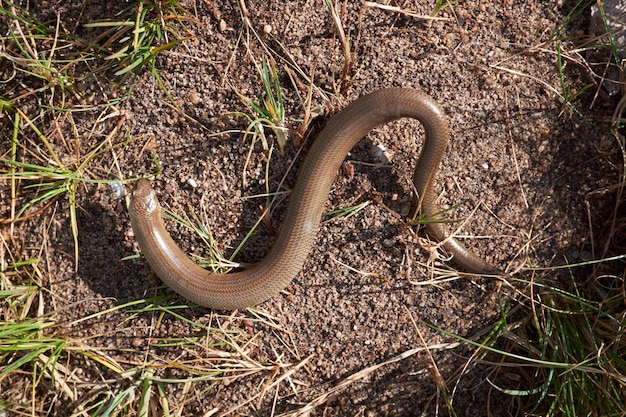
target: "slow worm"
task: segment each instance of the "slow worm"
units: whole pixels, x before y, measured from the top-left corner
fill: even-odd
[[[430,220],[425,226],[430,235],[443,243],[444,248],[453,255],[453,261],[468,271],[480,274],[497,274],[502,273],[468,250],[456,239],[449,234],[440,217],[433,188],[434,177],[446,149],[448,141],[448,128],[444,114],[436,102],[423,92],[402,88],[390,88],[376,91],[355,100],[329,121],[312,145],[304,161],[295,185],[290,194],[286,216],[273,246],[261,262],[241,272],[219,274],[205,270],[189,259],[168,234],[161,216],[161,208],[155,192],[148,181],[144,179],[137,181],[132,196],[129,210],[132,227],[140,248],[150,266],[165,283],[185,298],[200,305],[215,309],[234,309],[254,306],[276,295],[289,284],[301,269],[315,241],[323,211],[336,174],[349,151],[360,139],[377,126],[405,117],[417,119],[424,125],[425,142],[413,176],[414,185],[420,194],[422,214]]]

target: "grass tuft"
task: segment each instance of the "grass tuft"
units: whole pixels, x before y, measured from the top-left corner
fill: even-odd
[[[432,325],[437,330],[475,347],[474,361],[491,364],[493,372],[488,381],[497,390],[520,399],[521,407],[527,415],[598,416],[624,415],[626,411],[626,399],[622,394],[626,389],[626,337],[624,309],[624,284],[610,288],[599,284],[600,279],[585,288],[576,283],[572,275],[571,290],[565,291],[557,285],[539,281],[505,280],[507,288],[519,288],[515,291],[517,302],[501,303],[501,317],[491,328],[487,335],[478,341],[452,334]],[[525,285],[525,291],[519,290],[520,284]],[[517,378],[511,378],[511,374],[517,374]]]
[[[285,111],[280,83],[275,62],[271,59],[263,59],[258,69],[265,92],[265,96],[262,102],[258,103],[238,92],[236,92],[239,97],[252,111],[251,113],[239,112],[230,112],[228,116],[244,117],[249,121],[243,138],[244,142],[251,134],[254,138],[249,148],[246,163],[243,169],[242,182],[244,187],[247,186],[247,166],[252,155],[255,143],[260,139],[264,152],[270,149],[269,143],[265,134],[265,127],[269,127],[274,133],[281,152],[283,151],[288,139],[288,130],[285,125]]]
[[[122,76],[122,84],[128,81],[130,77],[140,73],[145,67],[149,67],[151,73],[163,91],[174,104],[175,101],[165,86],[156,68],[156,58],[165,51],[169,50],[194,36],[183,21],[195,21],[191,14],[175,0],[160,1],[154,2],[141,0],[135,2],[119,13],[120,20],[113,21],[109,20],[88,23],[83,26],[90,28],[106,28],[94,41],[99,42],[103,40],[101,48],[112,52],[104,57],[111,63],[104,66],[100,70],[113,70],[116,76]]]

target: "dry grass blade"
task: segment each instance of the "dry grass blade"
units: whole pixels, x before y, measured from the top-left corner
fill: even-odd
[[[340,92],[342,95],[346,95],[351,85],[351,74],[354,63],[354,58],[351,51],[350,42],[345,33],[341,19],[337,11],[337,7],[332,4],[331,0],[325,0],[326,7],[330,13],[342,46],[344,54],[344,63],[341,76],[341,83]]]
[[[242,408],[252,402],[257,400],[263,396],[268,390],[276,388],[279,385],[284,381],[289,378],[297,371],[301,368],[304,367],[313,356],[312,354],[301,361],[286,372],[276,379],[269,385],[264,387],[262,391],[255,394],[251,396],[246,400],[235,406],[220,414],[222,416],[226,416],[231,415],[241,408]]]
[[[351,375],[324,393],[319,395],[303,407],[297,410],[282,414],[276,417],[294,417],[306,415],[316,408],[332,399],[347,387],[365,378],[375,372],[379,369],[388,365],[404,360],[421,352],[427,351],[455,349],[460,343],[443,343],[421,348],[410,349],[404,352],[378,364],[365,368]]]
[[[363,7],[377,8],[378,9],[398,13],[420,19],[430,21],[438,20],[443,21],[449,20],[448,18],[444,18],[440,17],[425,15],[397,6],[390,5],[367,1],[363,2]]]

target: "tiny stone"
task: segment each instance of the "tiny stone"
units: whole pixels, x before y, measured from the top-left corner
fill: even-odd
[[[111,190],[115,198],[119,199],[123,197],[125,194],[125,190],[123,184],[120,182],[111,182],[110,185]]]
[[[197,188],[198,186],[197,182],[192,178],[188,178],[186,182],[187,182],[187,184],[193,188]]]
[[[385,146],[379,144],[377,145],[373,145],[370,149],[370,155],[378,159],[381,163],[388,164],[389,164],[391,159],[389,154]]]
[[[201,98],[197,92],[198,91],[192,90],[189,95],[189,98],[192,104],[196,105],[200,103],[201,102]]]

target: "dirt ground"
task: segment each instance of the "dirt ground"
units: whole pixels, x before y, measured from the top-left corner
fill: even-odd
[[[156,171],[151,155],[154,149],[163,170],[154,183],[163,205],[182,217],[195,213],[208,223],[219,248],[228,256],[254,224],[268,202],[263,193],[274,192],[285,174],[285,190],[293,185],[299,163],[297,131],[305,114],[307,89],[313,83],[310,124],[302,153],[328,119],[355,97],[383,87],[400,86],[424,90],[446,110],[452,139],[436,180],[439,203],[453,219],[467,220],[457,234],[474,252],[526,281],[545,273],[566,283],[570,275],[545,268],[592,259],[590,219],[600,207],[592,192],[614,182],[618,171],[607,156],[616,146],[611,134],[600,127],[611,104],[601,94],[592,107],[593,89],[573,103],[579,115],[564,103],[562,82],[578,88],[590,82],[590,73],[572,59],[559,74],[556,41],[551,38],[576,2],[570,1],[455,2],[438,13],[435,22],[355,1],[337,5],[342,26],[355,51],[348,91],[340,91],[345,58],[335,23],[323,1],[247,1],[245,14],[237,1],[210,2],[197,0],[181,3],[196,20],[184,21],[194,37],[156,59],[158,73],[180,110],[175,109],[148,70],[132,85],[132,99],[98,113],[75,114],[76,128],[86,149],[96,145],[122,120],[114,142],[132,139],[127,145],[92,161],[88,174],[97,179],[134,178]],[[348,157],[349,167],[338,173],[326,207],[329,211],[368,201],[372,203],[352,217],[325,221],[305,266],[285,292],[250,311],[216,312],[197,307],[176,310],[182,317],[126,311],[96,317],[66,329],[77,345],[108,353],[122,369],[149,363],[159,378],[186,378],[185,369],[169,365],[215,354],[210,343],[226,336],[208,335],[198,346],[163,346],[165,338],[196,338],[199,330],[185,320],[233,330],[228,351],[238,352],[264,368],[245,377],[236,372],[219,381],[166,384],[170,408],[181,415],[268,415],[295,412],[317,398],[320,402],[310,416],[448,415],[440,384],[445,382],[457,416],[517,415],[517,398],[500,393],[492,384],[507,388],[522,388],[515,373],[494,373],[494,367],[470,359],[474,350],[469,345],[445,345],[458,341],[427,325],[475,339],[496,320],[512,295],[495,279],[455,273],[454,265],[436,260],[426,247],[423,230],[416,237],[392,211],[405,215],[411,200],[411,177],[424,135],[416,122],[402,121],[379,128],[355,147]],[[56,311],[56,320],[69,323],[114,306],[157,295],[171,294],[166,303],[186,304],[158,281],[143,259],[122,260],[139,252],[129,224],[125,198],[117,198],[106,184],[80,184],[78,193],[79,261],[76,272],[71,227],[62,202],[46,227],[34,218],[19,230],[25,248],[37,248],[41,239],[48,239],[43,278],[43,314]],[[264,151],[258,142],[247,163],[250,140],[243,141],[246,118],[224,116],[235,111],[249,112],[237,92],[260,102],[264,94],[257,67],[265,56],[276,60],[291,137],[284,153]],[[123,6],[118,2],[61,3],[52,2],[30,2],[30,9],[43,21],[59,13],[69,26],[111,16]],[[272,208],[271,221],[260,226],[235,260],[248,264],[260,260],[270,247],[286,204],[283,200]],[[115,372],[76,356],[66,363],[83,381],[116,379]],[[187,253],[210,258],[204,241],[187,229],[168,220],[171,234]],[[85,74],[85,96],[114,98],[119,92],[107,90],[107,74]],[[433,12],[433,1],[390,4],[426,16]],[[584,16],[560,34],[574,38],[582,36],[589,18]],[[379,144],[386,148],[391,163],[383,167],[370,151]],[[55,400],[56,415],[63,415],[73,405],[60,397]],[[367,370],[406,352],[407,358]],[[353,382],[349,377],[363,369],[365,376]],[[571,52],[576,44],[567,40],[562,47]],[[78,26],[83,37],[97,32]]]

